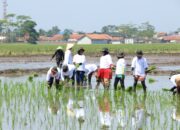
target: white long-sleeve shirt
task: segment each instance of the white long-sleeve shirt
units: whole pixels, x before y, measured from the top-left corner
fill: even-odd
[[[73,63],[77,64],[82,63],[82,65],[81,65],[76,69],[79,71],[85,71],[85,66],[86,60],[85,55],[81,55],[77,54],[73,57]]]
[[[140,59],[139,59],[136,57],[134,57],[132,61],[132,63],[131,67],[134,68],[134,75],[145,76],[145,69],[149,67],[148,66],[146,58],[143,58],[143,57]]]
[[[113,64],[111,56],[108,54],[109,55],[101,56],[100,61],[100,69],[107,69],[111,67],[109,66]]]
[[[69,64],[73,64],[73,60],[72,53],[70,50],[66,50],[65,54],[64,63],[62,63],[66,65]]]
[[[116,72],[115,70],[116,75],[124,75],[125,74],[126,64],[125,59],[123,58],[121,59],[119,59],[116,65]]]
[[[67,67],[68,65],[68,71],[67,72],[63,72],[63,70],[61,70],[61,80],[64,81],[64,77],[66,76],[70,78],[74,77],[73,76],[74,70],[75,70],[75,66],[73,65],[68,64]]]
[[[60,80],[61,76],[60,69],[58,67],[58,71],[54,76],[51,71],[53,67],[52,67],[48,70],[47,74],[46,79],[48,82],[52,76],[54,78]]]
[[[174,84],[172,85],[177,86],[176,82],[176,78],[179,77],[180,77],[180,74],[175,75],[171,76],[170,81]]]
[[[88,75],[93,72],[97,70],[97,65],[95,64],[87,64],[86,63],[85,68],[86,75]]]

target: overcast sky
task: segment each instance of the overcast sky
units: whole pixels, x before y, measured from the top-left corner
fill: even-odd
[[[175,30],[180,27],[180,0],[8,0],[8,13],[14,13],[20,15],[20,14],[27,15],[31,16],[37,23],[39,28],[48,29],[55,25],[56,25],[61,29],[69,28],[78,31],[84,31],[88,32],[95,31],[101,31],[102,26],[111,24],[116,25],[124,24],[128,23],[139,24],[143,22],[149,21],[153,25],[156,27],[157,31],[167,31],[167,32]],[[2,5],[2,0],[1,1],[0,6],[2,11]],[[1,11],[1,17],[3,16]]]

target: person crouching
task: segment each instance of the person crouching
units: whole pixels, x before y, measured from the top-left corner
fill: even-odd
[[[172,82],[174,86],[170,89],[173,93],[174,94],[178,93],[179,95],[180,93],[180,74],[176,74],[176,75],[171,76],[170,81]]]
[[[115,70],[116,76],[114,82],[114,89],[117,90],[117,87],[119,80],[121,85],[122,90],[125,90],[124,80],[125,78],[125,73],[126,63],[124,57],[124,53],[122,52],[123,53],[119,53],[117,56],[118,60],[116,66],[116,72]]]
[[[134,78],[134,83],[133,88],[134,86],[134,91],[136,91],[136,86],[138,81],[141,81],[141,83],[143,87],[144,92],[146,92],[146,86],[145,82],[146,76],[146,72],[148,68],[148,64],[147,63],[146,58],[143,57],[143,52],[140,50],[136,52],[136,57],[133,58],[131,67],[132,69],[133,74]]]
[[[75,78],[74,80],[75,76],[75,66],[73,65],[67,64],[69,65],[63,65],[61,72],[61,80],[63,81],[67,81],[68,83],[71,79],[72,85],[73,86],[74,86],[74,82]]]
[[[73,58],[73,62],[76,67],[76,81],[78,86],[83,86],[84,77],[85,71],[85,65],[86,59],[84,53],[85,50],[82,48],[80,48],[77,52],[77,53]]]
[[[95,77],[96,77],[98,70],[98,68],[96,64],[86,64],[85,67],[85,72],[88,79],[88,84],[89,88],[92,88],[91,80],[93,75],[95,75]]]
[[[98,70],[98,74],[99,82],[101,82],[103,84],[104,88],[108,89],[110,86],[110,81],[112,78],[112,70],[111,70],[113,67],[112,59],[109,53],[109,52],[108,48],[104,48],[102,51],[102,55],[100,59],[100,69]],[[99,86],[98,84],[97,87]]]
[[[48,88],[51,88],[54,80],[55,78],[55,83],[57,90],[59,88],[59,84],[61,76],[60,71],[61,70],[57,67],[52,67],[48,70],[46,78],[48,86]]]

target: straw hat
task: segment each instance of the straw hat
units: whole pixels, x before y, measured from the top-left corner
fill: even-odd
[[[66,50],[72,49],[71,48],[75,45],[73,44],[67,44]]]
[[[59,50],[63,50],[62,46],[59,46],[55,49]]]

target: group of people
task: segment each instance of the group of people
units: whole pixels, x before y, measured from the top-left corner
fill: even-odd
[[[102,55],[100,58],[100,63],[98,67],[96,64],[86,64],[86,56],[84,55],[85,49],[81,48],[79,48],[77,52],[78,53],[73,56],[72,54],[73,44],[67,44],[65,54],[62,47],[60,45],[52,57],[52,60],[55,56],[57,65],[58,66],[52,67],[48,70],[47,77],[47,81],[50,89],[51,87],[55,78],[56,87],[57,86],[58,87],[60,81],[63,81],[72,82],[72,85],[75,85],[75,80],[77,84],[77,86],[83,86],[86,81],[88,80],[88,85],[91,86],[91,79],[94,74],[97,82],[96,87],[97,89],[101,82],[103,86],[108,89],[110,86],[110,82],[112,78],[113,72],[115,69],[115,73],[114,88],[116,90],[118,89],[118,85],[119,81],[122,89],[123,90],[125,90],[124,79],[125,81],[126,71],[126,65],[125,54],[122,52],[118,54],[117,55],[118,60],[115,66],[114,63],[113,65],[111,54],[110,56],[108,48],[105,48],[101,51]],[[136,90],[136,86],[138,81],[141,81],[143,88],[144,91],[146,91],[146,86],[145,82],[148,66],[146,58],[143,57],[143,52],[140,50],[136,52],[136,56],[133,58],[131,67],[132,69],[132,74],[134,78],[134,90]]]

